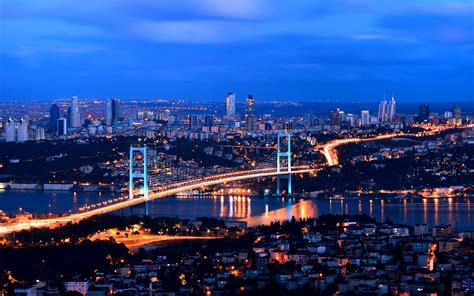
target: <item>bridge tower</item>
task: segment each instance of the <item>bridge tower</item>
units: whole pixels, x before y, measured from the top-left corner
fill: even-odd
[[[139,147],[130,146],[129,167],[129,199],[133,199],[133,195],[134,183],[135,179],[142,180],[143,184],[143,195],[146,201],[148,201],[148,169],[147,150],[147,146]],[[134,156],[138,156],[141,155],[141,158]]]
[[[292,196],[292,192],[291,165],[291,133],[278,133],[277,138],[277,172],[286,171],[288,172],[287,178],[288,180],[288,194]],[[277,195],[281,194],[280,193],[280,175],[277,175]],[[286,138],[287,142],[286,145],[282,145],[282,141]],[[285,147],[283,147],[286,146],[286,150]]]

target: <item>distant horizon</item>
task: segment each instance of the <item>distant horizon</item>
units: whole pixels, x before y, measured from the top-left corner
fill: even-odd
[[[323,103],[334,104],[338,103],[345,104],[361,104],[368,103],[368,104],[381,102],[384,98],[369,100],[349,100],[333,99],[335,100],[327,99],[291,99],[287,98],[277,99],[259,99],[259,97],[254,95],[257,104],[286,103]],[[181,101],[195,103],[224,103],[225,96],[220,99],[204,99],[182,98],[129,98],[112,96],[114,97],[83,97],[77,96],[79,101],[90,101],[95,100],[104,102],[111,99],[116,99],[124,101]],[[425,100],[399,99],[395,96],[396,103],[409,104],[420,104],[424,103],[431,104],[439,104],[474,103],[474,99],[467,99],[463,100],[459,99],[453,100],[449,100],[431,101],[428,99]],[[51,102],[51,103],[70,100],[75,95],[71,95],[70,97],[32,99],[27,98],[21,99],[0,99],[0,103],[13,103],[36,102]],[[245,103],[245,99],[247,98],[247,94],[244,96],[240,96],[236,93],[236,103]],[[391,96],[384,99],[391,100]]]

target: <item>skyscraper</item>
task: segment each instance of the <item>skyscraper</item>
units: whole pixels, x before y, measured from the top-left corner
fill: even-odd
[[[194,128],[198,126],[199,124],[199,119],[197,115],[190,115],[188,116],[189,124],[190,128]]]
[[[57,135],[60,136],[67,135],[67,119],[65,118],[59,118],[57,122]]]
[[[18,128],[18,137],[17,142],[23,142],[28,141],[28,129],[27,122],[23,119],[21,119]]]
[[[45,139],[45,135],[44,130],[42,127],[37,127],[35,131],[35,139],[36,141],[40,141]]]
[[[106,124],[109,125],[113,125],[118,119],[120,115],[120,103],[118,99],[107,100],[106,115]]]
[[[429,104],[420,104],[419,106],[418,121],[421,122],[425,121],[429,119]]]
[[[205,125],[205,126],[210,127],[214,125],[214,116],[212,115],[205,115],[204,119]]]
[[[77,96],[73,96],[72,98],[71,96],[70,116],[69,121],[70,119],[70,124],[72,128],[77,128],[81,127],[80,111],[79,108],[78,100]]]
[[[341,123],[341,112],[339,108],[334,109],[336,110],[331,111],[330,118],[330,125],[334,127],[340,127]]]
[[[50,107],[49,114],[50,112],[50,117],[49,130],[54,133],[57,131],[57,121],[59,118],[60,112],[59,107],[55,104],[54,104]]]
[[[312,127],[314,125],[315,119],[314,112],[311,110],[305,113],[305,127]]]
[[[246,115],[255,115],[255,101],[252,95],[250,94],[249,94],[246,100]]]
[[[388,103],[387,108],[387,121],[389,122],[393,122],[396,112],[396,102],[394,96],[392,96],[392,98],[390,102]]]
[[[5,128],[6,132],[6,142],[15,142],[16,138],[16,123],[11,119],[9,119],[6,124]]]
[[[249,94],[246,100],[246,122],[247,130],[250,131],[254,131],[256,128],[255,106],[255,101],[252,95],[250,94]]]
[[[378,110],[378,119],[379,123],[383,122],[387,122],[387,102],[384,98],[384,100],[380,102]]]
[[[370,125],[370,117],[369,110],[361,110],[361,124],[362,126],[366,126]]]
[[[455,104],[456,105],[453,105],[452,113],[454,118],[457,119],[461,119],[461,108],[460,106]]]
[[[234,117],[235,115],[235,93],[231,92],[232,93],[228,93],[228,94],[225,101],[226,101],[226,116],[230,117]]]

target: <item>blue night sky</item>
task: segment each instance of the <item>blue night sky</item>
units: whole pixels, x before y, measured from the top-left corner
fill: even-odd
[[[393,94],[401,101],[474,101],[474,1],[358,0],[81,0],[1,0],[0,7],[0,84],[0,100],[54,99],[77,95],[83,98],[177,98],[203,100],[222,100],[228,91],[235,91],[239,100],[251,92],[260,100],[310,100],[377,101]]]

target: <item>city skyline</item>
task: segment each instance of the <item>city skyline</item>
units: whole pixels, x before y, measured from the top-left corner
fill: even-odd
[[[174,1],[160,1],[155,3],[130,1],[84,3],[72,1],[44,1],[34,4],[23,1],[3,1],[2,6],[2,43],[0,54],[3,65],[0,101],[56,98],[74,95],[81,97],[179,98],[206,101],[219,101],[231,88],[236,94],[252,93],[265,100],[300,100],[379,101],[382,96],[395,94],[398,101],[472,101],[474,97],[472,87],[474,62],[472,58],[474,4],[469,1],[449,1],[397,3],[386,1],[320,1],[295,4],[285,0],[276,4],[266,0],[221,2],[212,0],[197,0],[184,4]]]

